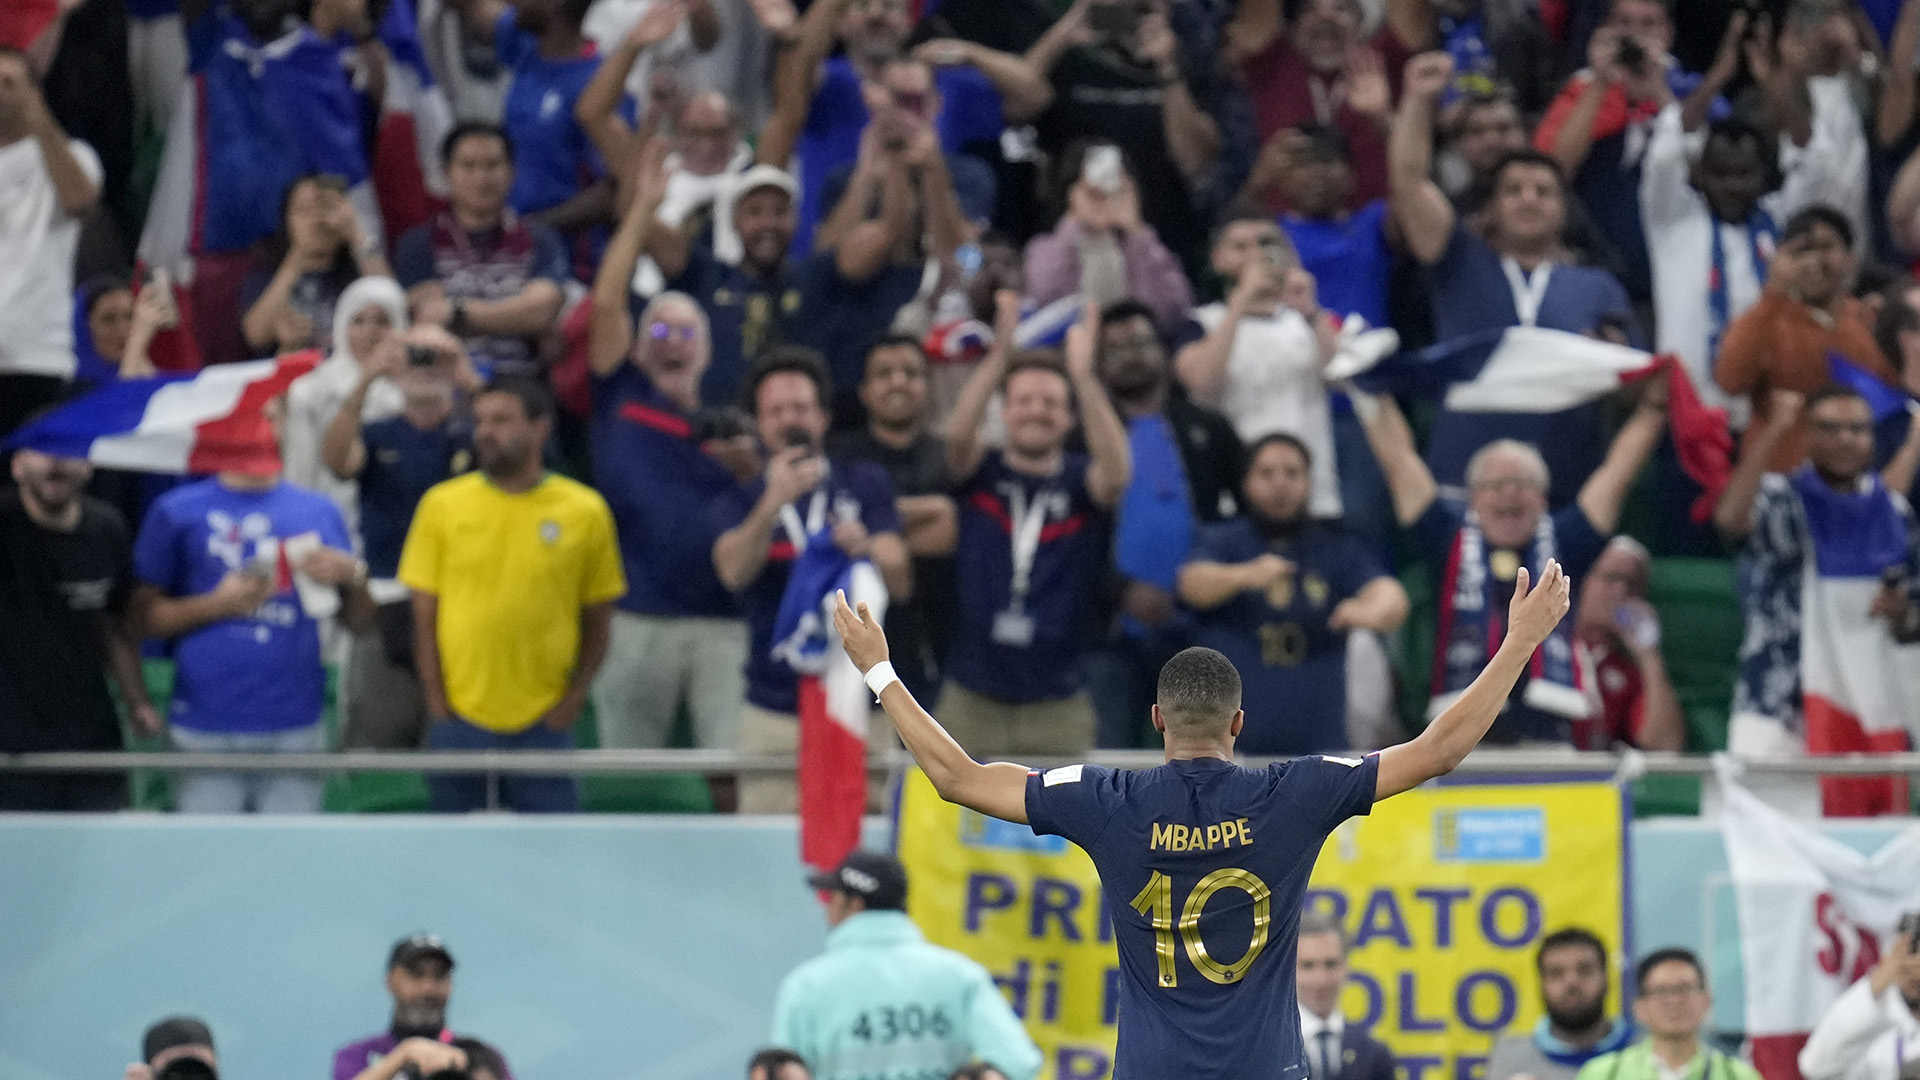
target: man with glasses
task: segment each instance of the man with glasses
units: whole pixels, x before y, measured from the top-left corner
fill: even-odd
[[[1906,749],[1920,700],[1915,691],[1916,658],[1908,643],[1920,636],[1914,588],[1920,580],[1920,531],[1911,508],[1874,475],[1872,411],[1855,391],[1830,385],[1807,397],[1776,388],[1749,433],[1742,457],[1714,512],[1715,525],[1729,542],[1744,541],[1743,639],[1729,731],[1729,749],[1737,753],[1895,752]],[[1765,792],[1801,813],[1866,815],[1907,810],[1906,782],[1879,778],[1821,778],[1820,799],[1809,782],[1785,778],[1766,781]],[[1805,461],[1788,474],[1768,472],[1779,452],[1804,430]]]
[[[1465,469],[1468,493],[1465,503],[1442,497],[1434,476],[1415,448],[1410,426],[1391,398],[1355,393],[1355,408],[1389,485],[1396,518],[1426,558],[1443,603],[1434,646],[1434,693],[1427,716],[1436,716],[1452,703],[1487,661],[1488,643],[1523,565],[1537,580],[1548,560],[1557,560],[1576,583],[1592,568],[1614,530],[1628,488],[1663,432],[1666,408],[1664,383],[1653,379],[1597,469],[1585,480],[1572,504],[1550,514],[1547,499],[1551,475],[1535,446],[1506,438],[1487,443],[1472,455]],[[1571,738],[1571,721],[1588,716],[1589,703],[1579,684],[1574,644],[1577,617],[1564,620],[1546,640],[1486,737],[1489,743],[1543,742],[1564,745]]]
[[[1578,1072],[1578,1080],[1665,1080],[1676,1077],[1704,1080],[1760,1080],[1760,1074],[1751,1065],[1704,1044],[1700,1035],[1712,1006],[1704,969],[1696,955],[1684,948],[1662,948],[1644,957],[1637,968],[1637,991],[1633,1008],[1636,1019],[1647,1034],[1641,1042],[1590,1061]]]

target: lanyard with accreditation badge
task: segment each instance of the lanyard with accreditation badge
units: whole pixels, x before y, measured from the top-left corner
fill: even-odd
[[[1529,327],[1536,326],[1539,311],[1551,279],[1554,263],[1550,260],[1542,262],[1530,273],[1522,269],[1517,261],[1510,256],[1501,258],[1501,265],[1510,287],[1519,325]]]
[[[995,615],[991,636],[995,644],[1024,649],[1031,646],[1035,630],[1033,617],[1025,611],[1025,601],[1031,587],[1031,576],[1048,512],[1058,493],[1043,489],[1029,497],[1025,488],[1017,483],[1001,487],[1007,497],[1012,525],[1010,538],[1012,569],[1009,607]]]

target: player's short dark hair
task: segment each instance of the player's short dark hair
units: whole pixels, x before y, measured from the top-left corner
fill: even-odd
[[[440,158],[443,169],[449,164],[460,143],[470,138],[495,138],[501,143],[510,165],[514,162],[515,154],[513,142],[507,131],[499,124],[482,120],[465,120],[456,124],[443,139],[440,148]]]
[[[527,376],[506,375],[493,378],[480,390],[479,395],[498,394],[507,394],[517,399],[528,419],[534,421],[549,419],[554,415],[555,403],[551,390],[543,383]]]
[[[1249,198],[1237,197],[1220,210],[1214,219],[1209,241],[1211,246],[1217,246],[1231,225],[1243,222],[1257,222],[1271,225],[1279,229],[1278,219],[1272,211]]]
[[[785,1048],[774,1047],[760,1050],[751,1057],[747,1065],[747,1075],[751,1077],[755,1069],[762,1069],[767,1077],[774,1077],[779,1070],[788,1065],[798,1064],[803,1068],[808,1068],[804,1058],[793,1051]]]
[[[1307,468],[1311,471],[1313,460],[1312,452],[1302,439],[1288,432],[1276,431],[1263,436],[1248,447],[1245,452],[1241,477],[1242,484],[1260,455],[1267,449],[1277,445],[1289,447],[1299,455]]]
[[[1003,392],[1015,375],[1029,371],[1044,371],[1055,375],[1072,386],[1065,364],[1064,355],[1057,349],[1029,349],[1016,352],[1010,357],[1000,383]]]
[[[1170,734],[1222,735],[1241,706],[1242,688],[1240,675],[1229,660],[1217,650],[1196,646],[1183,649],[1163,666],[1158,680],[1156,702]]]
[[[960,1067],[948,1076],[946,1080],[987,1080],[991,1077],[1000,1077],[1005,1078],[1006,1074],[996,1066],[985,1062],[974,1062]]]
[[[1680,947],[1665,947],[1651,952],[1638,962],[1635,969],[1635,984],[1637,994],[1645,994],[1646,981],[1652,971],[1659,966],[1668,963],[1683,963],[1694,969],[1703,989],[1706,985],[1707,978],[1703,963],[1693,951]]]
[[[1812,233],[1817,227],[1824,226],[1834,231],[1846,247],[1851,248],[1854,242],[1853,226],[1841,211],[1829,205],[1817,203],[1802,209],[1791,216],[1782,228],[1778,246],[1783,247]]]
[[[1608,953],[1604,942],[1592,931],[1583,927],[1573,926],[1554,931],[1542,938],[1536,950],[1536,970],[1543,970],[1544,957],[1550,951],[1566,948],[1586,948],[1593,951],[1603,972],[1608,968]]]
[[[1346,932],[1340,921],[1331,915],[1315,909],[1306,909],[1301,913],[1297,937],[1301,939],[1311,936],[1323,934],[1332,934],[1337,936],[1340,942],[1340,949],[1343,956],[1349,951],[1350,942]]]
[[[816,350],[802,346],[782,345],[767,349],[754,364],[743,385],[741,393],[741,405],[751,415],[758,415],[758,393],[765,381],[775,375],[786,373],[802,375],[813,382],[821,409],[830,408],[833,390],[831,375],[825,358]]]

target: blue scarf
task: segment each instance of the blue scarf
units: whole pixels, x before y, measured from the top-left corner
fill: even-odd
[[[1582,1048],[1574,1047],[1552,1036],[1550,1018],[1542,1017],[1535,1027],[1532,1038],[1537,1049],[1549,1060],[1558,1065],[1577,1068],[1602,1055],[1622,1050],[1632,1043],[1636,1034],[1635,1029],[1622,1018],[1616,1018],[1606,1036],[1592,1047]]]
[[[1505,635],[1505,610],[1494,600],[1493,554],[1474,515],[1470,510],[1453,543],[1440,593],[1442,605],[1429,717],[1439,713],[1478,676]],[[1565,618],[1535,653],[1528,666],[1532,676],[1522,698],[1531,707],[1570,718],[1585,717],[1590,706],[1580,688],[1573,646],[1573,619]],[[1552,515],[1541,514],[1532,543],[1521,556],[1534,581],[1538,582],[1547,561],[1558,556]]]
[[[1725,268],[1725,258],[1720,219],[1710,216],[1711,258],[1710,277],[1708,285],[1708,311],[1710,316],[1707,356],[1717,355],[1722,335],[1732,319]],[[1743,226],[1748,234],[1752,263],[1759,284],[1765,286],[1771,257],[1777,247],[1778,226],[1771,214],[1757,204]]]

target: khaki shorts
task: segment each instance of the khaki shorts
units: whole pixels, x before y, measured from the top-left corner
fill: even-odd
[[[798,716],[792,713],[774,712],[749,703],[742,706],[739,730],[741,751],[749,753],[792,753],[798,750]],[[791,814],[797,810],[797,784],[791,776],[771,774],[741,775],[738,785],[738,812],[744,814]],[[890,718],[882,710],[874,709],[869,718],[868,747],[869,760],[891,754],[901,746]],[[887,776],[869,773],[868,786],[869,812],[877,812],[885,806]]]
[[[1069,698],[1032,702],[1010,702],[979,694],[949,680],[943,685],[935,717],[968,754],[979,760],[1016,760],[1023,756],[1077,757],[1092,751],[1095,742],[1096,720],[1089,695],[1083,691]]]

